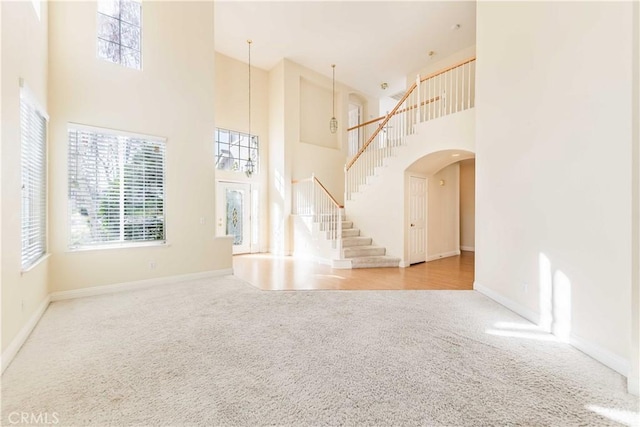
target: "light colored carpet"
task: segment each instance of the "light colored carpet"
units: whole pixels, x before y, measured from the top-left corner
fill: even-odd
[[[638,400],[625,393],[625,379],[577,350],[533,330],[531,324],[475,291],[339,291],[275,292],[261,291],[231,276],[129,292],[53,303],[2,379],[2,422],[6,426],[11,412],[55,413],[60,425],[213,425],[236,426],[277,425],[432,425],[462,426],[519,425],[609,425],[614,418],[631,425],[637,418]]]

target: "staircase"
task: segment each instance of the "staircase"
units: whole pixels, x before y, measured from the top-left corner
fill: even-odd
[[[294,217],[294,248],[296,253],[303,252],[305,256],[309,256],[321,262],[329,264],[333,267],[342,269],[363,268],[398,267],[401,259],[386,255],[386,248],[374,245],[371,237],[363,236],[358,228],[354,228],[353,221],[347,219],[344,214],[344,209],[327,190],[316,177],[309,178],[292,182],[292,213]]]
[[[365,142],[362,146],[345,165],[345,201],[352,200],[352,196],[366,188],[369,179],[377,175],[377,169],[385,164],[388,158],[394,156],[398,148],[405,146],[409,136],[414,135],[419,124],[457,113],[474,107],[475,103],[474,83],[475,79],[475,56],[442,70],[423,77],[417,76],[416,80],[409,88],[393,109],[388,114],[347,129],[350,141],[358,141],[361,137]]]
[[[386,255],[386,247],[390,247],[395,256],[404,252],[402,240],[406,234],[402,217],[397,215],[398,211],[389,210],[391,206],[404,206],[402,181],[406,167],[396,170],[393,176],[401,180],[397,186],[387,186],[382,193],[367,191],[380,175],[380,167],[389,166],[407,146],[407,141],[413,139],[423,123],[448,116],[455,117],[457,113],[472,109],[475,104],[475,56],[440,71],[416,79],[389,114],[347,129],[351,147],[356,147],[359,141],[365,142],[345,165],[344,201],[349,204],[351,218],[355,218],[368,230],[379,233],[377,239],[385,243],[385,247],[374,245],[371,237],[363,236],[345,216],[344,209],[315,176],[305,179],[292,181],[292,214],[294,218],[294,251],[330,265],[335,268],[354,268],[399,267],[401,259]],[[389,217],[388,221],[379,221],[383,217]],[[467,129],[459,126],[452,129]]]
[[[342,222],[341,255],[340,259],[332,263],[335,268],[371,268],[394,267],[399,267],[400,258],[392,257],[386,255],[386,248],[373,245],[372,238],[361,235],[360,230],[353,227],[353,222],[345,218]],[[328,238],[330,238],[330,233],[326,233]]]

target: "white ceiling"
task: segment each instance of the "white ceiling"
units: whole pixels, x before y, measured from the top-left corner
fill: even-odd
[[[251,51],[252,65],[269,70],[282,59],[286,58],[330,77],[332,64],[336,63],[336,79],[367,94],[377,97],[388,96],[405,89],[406,75],[429,64],[428,51],[435,51],[434,62],[475,43],[475,2],[464,1],[254,1],[215,1],[215,41],[216,51],[247,63],[247,38],[253,41]],[[383,92],[380,87],[381,82],[388,82],[389,88]],[[456,24],[461,24],[458,30],[450,29]]]

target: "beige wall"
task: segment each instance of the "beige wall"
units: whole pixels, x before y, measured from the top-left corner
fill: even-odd
[[[51,160],[50,204],[51,246],[53,254],[51,261],[51,291],[57,291],[228,268],[232,266],[229,239],[215,240],[215,213],[213,137],[214,127],[214,65],[213,2],[145,2],[143,6],[143,66],[141,72],[96,59],[96,2],[51,2],[50,7],[49,91],[51,122],[50,126]],[[166,183],[166,225],[168,245],[153,247],[69,252],[67,248],[67,126],[70,122],[160,136],[167,138]],[[150,268],[151,260],[156,264],[155,270]]]
[[[372,105],[375,101],[336,81],[336,115],[338,122],[338,132],[332,135],[329,130],[329,123],[332,113],[330,98],[332,83],[332,79],[286,59],[285,64],[286,71],[287,91],[285,95],[289,107],[285,119],[287,128],[291,130],[291,136],[295,135],[291,145],[292,153],[291,164],[293,180],[307,178],[314,174],[327,188],[338,201],[342,203],[344,195],[344,177],[343,170],[346,162],[347,150],[347,118],[349,95],[355,93]],[[315,102],[310,95],[318,95],[325,92],[320,101]],[[308,135],[310,131],[319,132],[320,136],[312,138]],[[301,105],[304,104],[305,117],[303,121]],[[303,140],[302,136],[309,137],[312,141]],[[305,89],[311,93],[304,94]]]
[[[630,347],[632,246],[631,197],[632,113],[632,3],[586,2],[511,2],[499,3],[479,2],[477,9],[477,126],[476,223],[483,226],[476,229],[476,289],[483,288],[529,317],[545,321],[553,288],[568,282],[570,286],[569,311],[571,322],[570,342],[626,375],[632,351]],[[594,51],[603,56],[594,61]]]
[[[332,116],[332,103],[333,101],[331,87],[328,88],[317,84],[301,76],[300,81],[300,142],[315,145],[326,148],[339,149],[338,133],[332,134],[329,128],[329,120]]]
[[[633,194],[634,198],[632,220],[633,227],[632,272],[631,313],[632,318],[630,370],[628,380],[628,391],[636,395],[640,395],[640,3],[634,1],[633,24],[633,69],[632,74],[633,78],[632,101],[633,138],[632,145],[634,151],[632,160],[633,164],[633,183],[634,189]]]
[[[347,134],[346,129],[349,94],[355,94],[366,100],[369,106],[377,102],[352,89],[336,82],[336,115],[339,127],[336,135],[337,145],[333,148],[316,144],[309,144],[301,140],[301,103],[304,97],[307,111],[306,125],[314,129],[326,129],[326,135],[332,135],[328,132],[331,115],[331,104],[319,103],[314,106],[310,99],[301,95],[303,89],[300,82],[305,81],[305,86],[313,85],[330,93],[332,82],[331,78],[313,71],[289,60],[284,59],[269,72],[269,159],[270,169],[269,188],[271,236],[270,250],[276,253],[291,253],[292,246],[291,223],[291,180],[309,178],[313,173],[322,182],[333,196],[342,204],[344,196],[344,176],[343,172],[347,153]],[[315,123],[309,123],[315,116]]]
[[[45,260],[26,272],[21,273],[21,187],[20,100],[19,78],[22,78],[43,108],[47,109],[47,62],[48,6],[46,1],[41,3],[41,20],[38,19],[31,2],[2,2],[0,6],[1,14],[1,58],[2,62],[1,99],[2,124],[1,129],[1,209],[0,246],[1,250],[0,275],[2,298],[2,351],[5,351],[20,330],[43,302],[48,294],[48,272],[51,260]]]
[[[217,52],[215,52],[215,118],[216,126],[242,132],[248,132],[248,64]],[[268,111],[269,107],[268,100],[268,71],[252,66],[251,75],[251,132],[259,136],[261,141],[268,145],[268,130],[269,118]]]
[[[291,192],[291,145],[295,135],[291,135],[292,131],[286,127],[287,98],[285,96],[286,89],[285,70],[285,60],[281,60],[269,73],[269,136],[270,146],[268,151],[269,161],[269,220],[270,226],[269,251],[278,254],[286,254],[290,253],[292,242],[289,213],[291,209],[291,198],[286,196]]]
[[[469,159],[460,162],[460,245],[462,250],[475,250],[475,159]]]
[[[268,200],[269,148],[269,74],[265,70],[252,66],[251,77],[251,133],[259,137],[259,170],[249,178],[242,172],[215,170],[216,182],[221,181],[244,182],[251,184],[253,191],[258,191],[259,205],[258,231],[259,235],[258,250],[262,252],[268,251],[269,245],[269,224],[268,219],[269,205]],[[216,127],[243,132],[249,132],[248,101],[248,64],[216,52],[215,57],[215,123]],[[252,242],[255,248],[256,242]]]
[[[448,166],[429,177],[427,184],[428,189],[427,212],[427,261],[459,254],[460,246],[460,166],[459,162]]]

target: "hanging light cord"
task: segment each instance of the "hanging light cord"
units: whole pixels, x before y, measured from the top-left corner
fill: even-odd
[[[333,117],[335,117],[335,64],[332,64],[333,77],[332,80],[332,101],[333,99],[332,105],[333,103],[332,107]]]
[[[250,142],[249,146],[251,147],[252,138],[251,131],[251,48],[252,40],[247,40],[248,46],[248,97],[249,105],[248,110],[249,127],[248,125],[249,131],[249,142]]]

